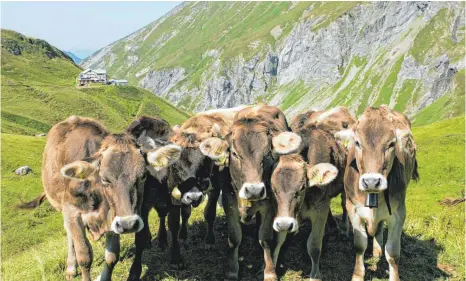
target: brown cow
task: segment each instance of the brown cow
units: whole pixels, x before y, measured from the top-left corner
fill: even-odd
[[[179,160],[170,167],[167,180],[169,192],[171,196],[168,224],[172,235],[171,254],[170,264],[177,269],[183,266],[180,251],[179,240],[185,240],[188,234],[187,229],[187,223],[191,213],[191,206],[196,207],[203,201],[204,193],[208,193],[208,201],[204,211],[204,216],[208,224],[207,233],[205,239],[206,247],[213,247],[215,241],[213,226],[216,216],[216,205],[225,176],[224,168],[226,157],[212,161],[201,152],[200,145],[205,139],[212,137],[222,137],[226,135],[236,113],[246,106],[241,106],[234,108],[212,110],[196,114],[187,120],[180,126],[175,127],[168,141],[184,148]],[[211,182],[212,189],[208,190]],[[182,219],[180,228],[180,214]],[[162,219],[163,229],[165,226]],[[214,161],[217,165],[214,168]]]
[[[71,279],[76,273],[76,261],[81,268],[82,280],[87,281],[91,278],[90,271],[92,263],[92,250],[90,244],[85,235],[85,227],[90,231],[94,239],[98,239],[102,234],[107,233],[105,266],[99,280],[110,280],[112,271],[119,258],[119,234],[138,232],[145,226],[139,215],[142,201],[146,167],[144,156],[139,149],[133,137],[128,134],[111,134],[98,122],[88,118],[72,116],[66,120],[57,124],[49,131],[43,156],[42,171],[42,180],[47,198],[54,207],[63,213],[65,229],[67,233],[69,246],[66,273],[67,279]],[[169,163],[176,159],[181,148],[173,148],[147,151],[146,157],[149,165],[160,162]]]
[[[321,129],[329,133],[333,136],[336,132],[350,128],[356,121],[351,112],[345,107],[339,106],[331,109],[316,111],[312,110],[296,115],[292,120],[290,125],[293,131],[299,134],[301,129],[305,127],[319,129]],[[341,206],[343,211],[341,223],[339,229],[330,209],[328,215],[327,224],[330,228],[330,230],[337,229],[344,238],[348,237],[348,229],[349,223],[346,208],[346,199],[343,184],[344,167],[339,167],[341,174],[333,184],[341,184]],[[343,146],[341,146],[346,155],[348,150]]]
[[[239,268],[238,259],[238,250],[242,237],[240,221],[247,222],[254,214],[259,214],[262,221],[259,231],[259,239],[264,252],[265,265],[264,274],[264,280],[277,280],[275,269],[276,262],[280,248],[286,236],[281,234],[275,237],[272,227],[272,222],[275,215],[275,210],[270,194],[270,178],[275,162],[275,155],[292,153],[299,149],[301,138],[289,131],[285,116],[278,108],[262,105],[244,109],[237,114],[228,134],[225,138],[210,138],[201,143],[201,151],[215,160],[220,160],[229,154],[229,171],[233,185],[228,184],[222,185],[222,200],[228,223],[229,242],[228,261],[226,276],[226,280],[237,280]]]
[[[378,258],[382,255],[383,235],[383,221],[388,224],[388,237],[385,248],[385,256],[389,264],[391,281],[400,280],[398,269],[400,254],[400,243],[402,230],[406,215],[406,208],[405,204],[406,190],[411,178],[417,180],[419,176],[417,171],[416,148],[410,129],[410,123],[407,117],[400,113],[392,110],[385,106],[381,106],[377,108],[367,108],[354,126],[350,129],[337,133],[336,137],[350,147],[345,176],[345,188],[347,196],[346,205],[353,228],[356,253],[356,260],[352,280],[364,280],[365,271],[364,264],[364,253],[367,247],[367,234],[374,236],[373,255]]]
[[[272,190],[278,205],[278,212],[273,225],[275,231],[279,232],[292,233],[299,230],[299,219],[309,219],[312,223],[312,229],[307,244],[307,249],[312,261],[312,270],[310,276],[311,280],[321,280],[322,276],[319,269],[319,263],[325,227],[330,208],[331,199],[341,193],[343,189],[343,177],[346,161],[346,151],[338,145],[333,135],[328,132],[313,125],[306,125],[298,130],[303,140],[301,154],[296,154],[281,156],[277,166],[272,175]]]

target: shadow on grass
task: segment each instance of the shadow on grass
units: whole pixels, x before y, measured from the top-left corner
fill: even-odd
[[[156,234],[153,234],[152,248],[144,251],[143,262],[148,268],[141,280],[145,281],[172,280],[222,280],[226,262],[227,243],[227,226],[225,217],[221,216],[216,219],[215,228],[216,246],[212,249],[205,249],[203,239],[206,232],[206,224],[202,221],[193,222],[189,229],[189,237],[182,246],[182,255],[185,267],[181,270],[172,270],[169,265],[170,253],[168,249],[162,250],[157,247]],[[403,280],[427,280],[444,279],[449,276],[437,267],[437,253],[443,250],[430,241],[424,241],[402,234],[402,250],[400,266],[400,274]],[[304,223],[297,234],[293,236],[289,235],[281,254],[277,271],[282,281],[307,279],[311,269],[311,262],[306,249],[306,241],[311,229],[310,223]],[[345,241],[333,236],[328,237],[324,247],[321,259],[321,271],[325,280],[350,280],[353,270],[355,254],[352,245],[352,237],[350,233],[350,239]],[[263,252],[257,241],[253,225],[243,227],[243,239],[239,250],[240,264],[240,281],[262,280]],[[372,266],[372,239],[370,239],[368,248],[366,252],[366,280],[383,280],[388,279],[388,264],[383,256],[380,260],[376,270]],[[387,232],[385,228],[385,242]]]

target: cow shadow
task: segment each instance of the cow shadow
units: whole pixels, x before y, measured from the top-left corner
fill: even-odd
[[[213,249],[206,249],[203,241],[206,231],[206,224],[203,220],[192,222],[189,228],[189,237],[181,246],[184,268],[180,270],[172,269],[169,264],[170,255],[169,248],[161,249],[157,246],[156,234],[153,234],[152,248],[145,251],[143,257],[143,263],[148,267],[140,280],[145,281],[174,280],[222,280],[227,260],[227,225],[225,216],[218,216],[214,227],[216,243]],[[424,241],[402,233],[402,255],[400,265],[400,274],[404,280],[430,280],[447,278],[448,274],[437,267],[437,254],[444,250],[431,241]],[[307,278],[311,270],[311,262],[306,249],[306,242],[312,227],[309,223],[304,223],[297,234],[289,235],[282,249],[277,270],[281,280],[303,280]],[[352,233],[348,239],[344,240],[332,235],[326,236],[321,259],[321,271],[325,280],[350,280],[353,270],[355,254],[352,243]],[[239,250],[240,280],[247,281],[262,280],[263,260],[263,252],[258,242],[256,229],[254,225],[243,226],[243,239]],[[388,264],[383,256],[380,260],[376,269],[373,265],[372,252],[372,239],[370,239],[368,248],[366,252],[366,280],[383,280],[388,279]],[[385,239],[387,233],[385,228]]]

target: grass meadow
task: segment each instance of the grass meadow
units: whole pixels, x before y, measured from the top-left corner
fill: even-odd
[[[464,220],[464,203],[453,206],[442,206],[439,201],[446,198],[459,198],[463,196],[464,182],[464,118],[455,118],[413,129],[418,150],[420,181],[409,186],[407,198],[408,213],[403,235],[400,271],[402,280],[465,280]],[[22,200],[30,200],[42,191],[40,168],[45,138],[7,134],[2,134],[1,149],[2,196],[1,200],[2,224],[2,262],[1,269],[4,281],[15,281],[34,280],[53,281],[64,280],[64,274],[67,245],[62,216],[46,202],[36,209],[29,211],[17,210],[13,207]],[[227,248],[226,222],[222,208],[218,207],[218,218],[215,225],[216,245],[214,249],[204,249],[203,238],[206,227],[202,214],[203,204],[195,209],[190,220],[189,238],[183,243],[182,250],[186,269],[176,271],[169,268],[169,251],[159,249],[156,245],[158,221],[155,211],[151,213],[150,226],[153,238],[153,247],[145,252],[143,258],[143,280],[221,280],[223,275]],[[289,237],[279,263],[278,273],[284,281],[303,280],[308,276],[311,266],[306,250],[306,240],[311,228],[310,224],[305,224],[295,236]],[[354,254],[351,241],[340,240],[335,237],[328,237],[321,262],[321,269],[325,280],[350,280],[354,262]],[[248,226],[244,228],[243,242],[240,248],[240,280],[261,280],[263,253],[255,238],[254,229]],[[132,260],[128,255],[134,235],[121,236],[122,244],[121,262],[117,264],[113,277],[115,281],[126,280]],[[388,280],[388,264],[383,258],[377,269],[373,266],[374,262],[367,253],[367,280]],[[93,277],[97,277],[102,269],[104,261],[104,239],[92,243],[94,252]],[[14,175],[14,168],[27,164],[33,169],[32,173],[21,177]],[[341,214],[339,199],[334,199],[333,206],[334,213]],[[81,280],[79,275],[75,280]]]

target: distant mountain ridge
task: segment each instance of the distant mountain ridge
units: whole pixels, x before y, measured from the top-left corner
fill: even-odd
[[[133,85],[139,85],[187,110],[198,111],[261,101],[280,106],[289,116],[310,108],[325,108],[340,104],[348,106],[358,114],[367,106],[386,104],[409,115],[415,123],[422,124],[464,113],[464,45],[465,35],[464,2],[187,2],[177,7],[165,16],[135,32],[103,48],[80,63],[83,67],[106,68],[110,75],[125,78]]]
[[[64,53],[68,55],[76,64],[80,64],[82,60],[82,59],[77,56],[71,52],[69,51],[64,51]]]

